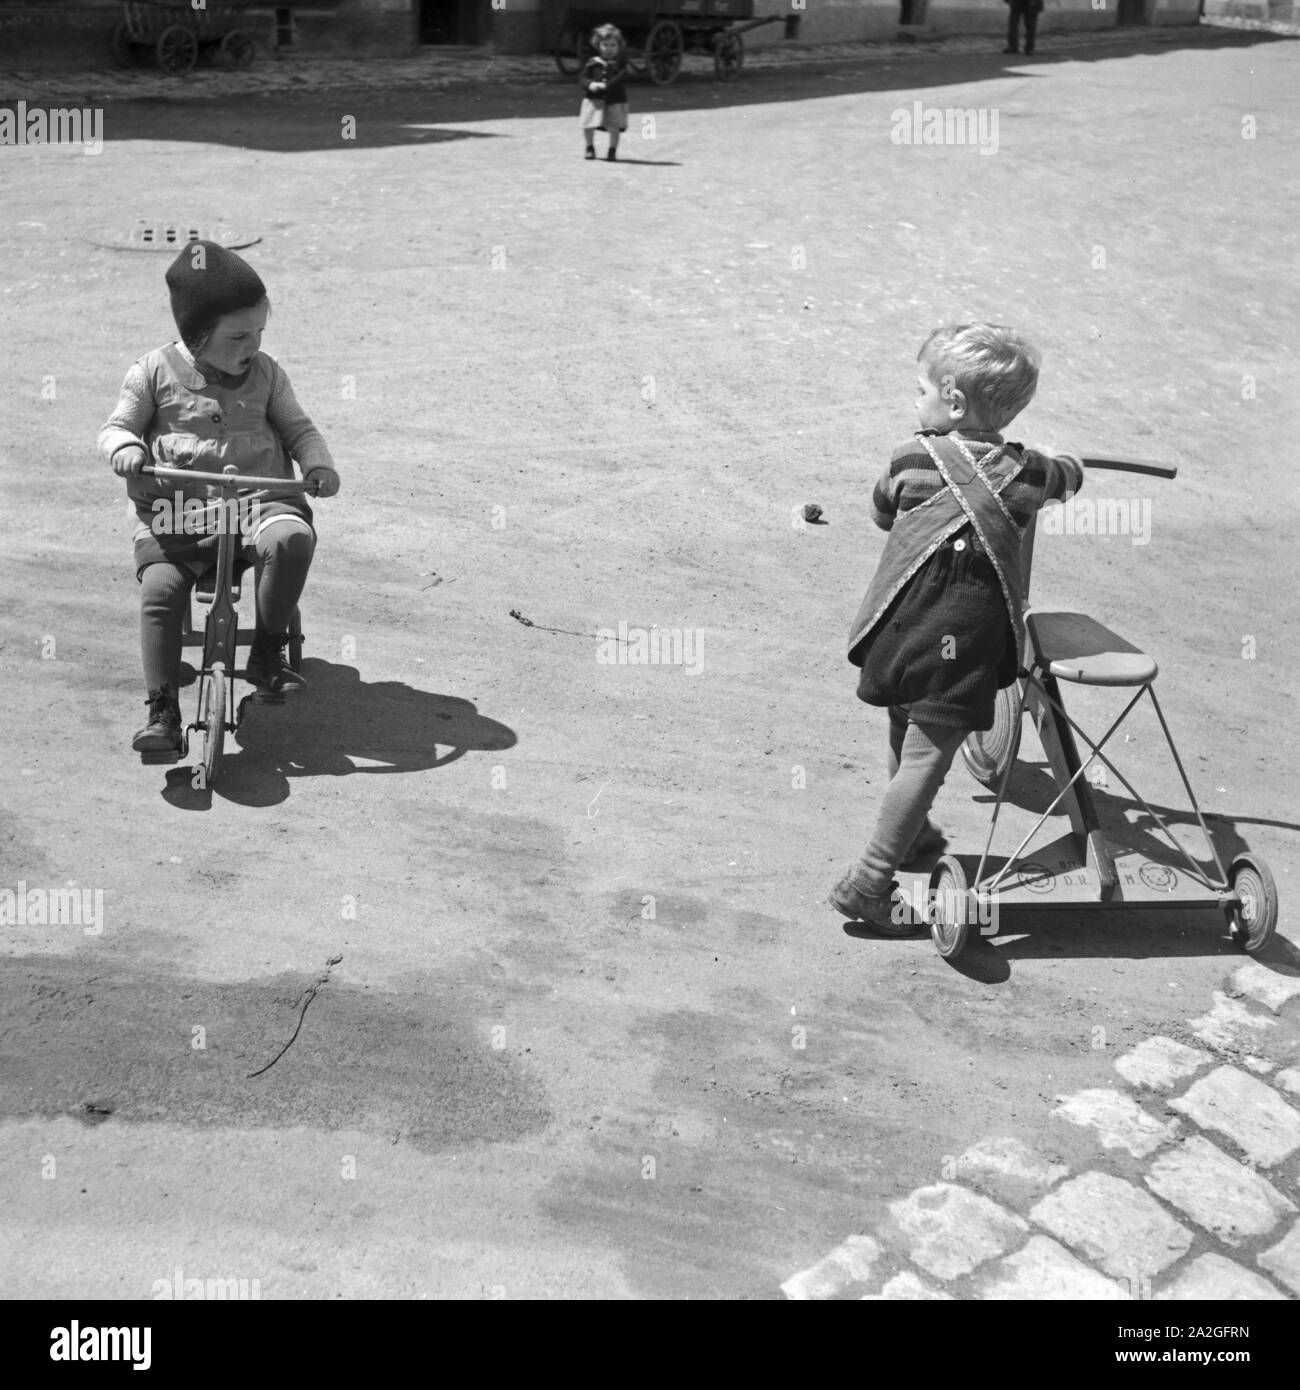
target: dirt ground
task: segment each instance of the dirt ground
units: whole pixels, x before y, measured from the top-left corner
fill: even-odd
[[[1156,1032],[1180,1038],[1240,957],[1214,910],[1025,917],[955,970],[929,944],[856,935],[823,904],[828,887],[861,849],[884,784],[884,716],[857,703],[843,640],[883,543],[867,508],[877,471],[914,427],[914,353],[933,325],[976,317],[1021,325],[1045,352],[1039,397],[1009,435],[1046,447],[1176,462],[1176,482],[1094,477],[1096,496],[1150,501],[1151,536],[1040,536],[1035,597],[1084,607],[1157,655],[1164,708],[1225,856],[1249,847],[1272,863],[1283,907],[1272,967],[1297,972],[1295,357],[1297,86],[1288,42],[1236,32],[1212,43],[1114,46],[1035,63],[964,54],[750,74],[726,89],[694,71],[668,90],[636,85],[622,163],[584,163],[569,85],[128,102],[106,108],[104,151],[0,148],[4,372],[11,404],[3,437],[4,886],[102,890],[103,929],[7,925],[0,1009],[3,1296],[144,1297],[173,1271],[260,1280],[261,1297],[773,1297],[780,1285],[984,1133],[1010,1134],[1059,1154],[1071,1140],[1046,1124],[1053,1096],[1108,1080],[1115,1053]],[[160,256],[108,250],[87,238],[145,216],[246,228],[274,307],[267,340],[339,459],[344,491],[316,508],[321,542],[303,606],[310,691],[285,708],[251,708],[215,792],[194,791],[187,768],[142,768],[128,746],[142,713],[135,581],[122,488],[93,450],[128,364],[172,335]],[[893,144],[893,113],[914,103],[998,111],[999,149]],[[595,633],[624,624],[701,634],[700,666],[602,664]],[[1149,717],[1122,747],[1122,765],[1158,809],[1184,804]],[[955,770],[935,812],[956,851],[979,851],[990,798]],[[1046,774],[1028,733],[1010,818],[1042,804]],[[1111,824],[1150,844],[1145,815],[1115,786],[1100,797]],[[290,1050],[254,1079],[294,1032],[307,990],[338,954]],[[1073,706],[1097,723],[1114,700],[1094,690]],[[825,507],[824,527],[791,520],[811,500]]]

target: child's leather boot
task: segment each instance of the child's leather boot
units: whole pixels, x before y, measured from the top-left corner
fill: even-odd
[[[249,683],[274,694],[284,694],[306,687],[305,679],[290,667],[285,658],[285,647],[290,639],[287,633],[270,634],[258,628],[255,633],[246,666],[246,678]]]
[[[149,708],[149,714],[146,726],[135,734],[132,745],[134,752],[158,752],[179,751],[182,746],[180,709],[176,690],[169,684],[164,684],[159,690],[149,692],[146,702]]]

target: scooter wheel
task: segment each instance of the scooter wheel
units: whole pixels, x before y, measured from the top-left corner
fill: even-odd
[[[940,955],[947,960],[955,960],[965,951],[969,943],[971,922],[974,918],[972,898],[965,872],[959,860],[951,855],[944,855],[935,866],[930,877],[931,908],[930,927],[932,940]]]
[[[1254,855],[1241,855],[1232,862],[1229,875],[1230,885],[1237,901],[1229,909],[1230,926],[1234,942],[1249,954],[1257,954],[1263,950],[1272,936],[1276,926],[1278,911],[1278,896],[1273,876],[1263,860]]]

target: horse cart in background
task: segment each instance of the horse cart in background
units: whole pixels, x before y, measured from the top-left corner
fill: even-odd
[[[111,37],[112,54],[119,67],[134,67],[140,54],[145,50],[153,52],[160,70],[180,77],[192,71],[201,54],[209,59],[218,58],[230,67],[245,68],[253,62],[256,48],[251,34],[241,26],[246,5],[211,1],[196,7],[184,0],[123,0],[123,18]]]
[[[754,0],[668,0],[665,9],[647,5],[642,0],[609,0],[599,8],[567,8],[559,25],[554,52],[560,71],[575,76],[593,53],[590,33],[602,23],[615,23],[628,42],[629,71],[635,76],[647,76],[655,85],[667,85],[676,79],[686,52],[712,55],[716,77],[725,82],[737,77],[744,63],[744,34],[767,24],[785,23],[785,38],[794,38],[798,27],[797,14],[754,18]]]

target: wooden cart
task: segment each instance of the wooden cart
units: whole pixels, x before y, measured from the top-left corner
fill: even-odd
[[[561,72],[575,76],[593,52],[590,33],[602,23],[613,23],[621,30],[628,43],[629,70],[635,75],[644,75],[657,85],[667,85],[677,77],[685,52],[712,54],[716,76],[725,82],[734,79],[742,69],[744,54],[743,34],[770,23],[786,23],[786,37],[793,37],[798,19],[785,15],[754,18],[754,0],[664,0],[664,7],[646,6],[643,0],[609,0],[599,8],[571,7],[565,11],[555,36],[554,55]]]
[[[255,43],[247,30],[240,27],[246,5],[209,1],[197,8],[186,0],[123,0],[123,18],[114,31],[111,42],[113,56],[120,67],[133,67],[144,52],[152,51],[161,70],[174,75],[184,75],[192,70],[201,56],[219,58],[233,68],[249,67],[255,56]]]

